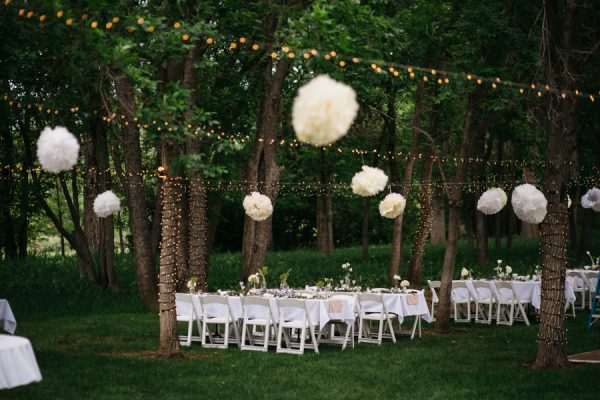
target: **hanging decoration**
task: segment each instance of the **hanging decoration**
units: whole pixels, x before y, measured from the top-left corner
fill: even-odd
[[[388,179],[388,178],[382,170],[377,168],[367,166],[363,166],[361,171],[355,174],[352,180],[351,187],[354,194],[365,197],[373,196],[385,189]]]
[[[484,214],[488,215],[492,215],[498,213],[506,205],[507,201],[507,196],[505,192],[500,188],[491,188],[483,193],[479,199],[477,203],[477,210],[481,211]]]
[[[583,208],[590,208],[597,212],[600,212],[600,189],[594,187],[588,191],[581,199],[581,204]]]
[[[243,206],[247,215],[252,219],[259,222],[265,220],[271,216],[273,212],[273,207],[271,201],[269,197],[258,192],[253,192],[249,195],[245,196],[243,202]]]
[[[320,75],[310,81],[299,89],[292,108],[292,124],[298,140],[318,146],[328,145],[346,135],[356,116],[359,107],[356,98],[356,92],[348,85],[335,81],[327,75]]]
[[[44,128],[37,142],[37,156],[42,168],[51,173],[58,173],[69,170],[76,165],[78,158],[80,146],[75,136],[64,127],[58,126],[54,129],[49,127]]]
[[[98,195],[95,199],[93,204],[93,208],[96,215],[101,218],[105,218],[110,216],[116,213],[120,210],[120,200],[110,189]]]
[[[397,193],[389,193],[379,204],[379,211],[381,216],[390,219],[394,219],[403,213],[406,205],[406,199],[401,194]]]
[[[567,197],[568,203],[567,201],[568,208],[571,208],[572,202],[572,201],[569,195],[567,195]]]
[[[518,186],[513,190],[511,200],[512,206],[517,217],[522,220],[531,224],[540,224],[544,219],[547,212],[547,200],[542,192],[540,191],[534,186],[530,184],[523,184]]]

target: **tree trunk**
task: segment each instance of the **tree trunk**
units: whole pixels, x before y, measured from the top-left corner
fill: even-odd
[[[96,157],[95,143],[87,141],[82,143],[81,147],[84,160],[85,167],[83,175],[84,182],[83,187],[83,229],[89,244],[92,254],[97,253],[100,247],[100,221],[93,211],[93,204],[96,197],[100,193],[98,180],[100,171]],[[100,268],[100,281],[102,286],[106,286],[106,276]],[[92,131],[95,128],[91,127]]]
[[[218,193],[214,192],[209,192],[208,197],[208,234],[207,243],[209,254],[211,254],[213,248],[216,235],[222,207],[222,198]]]
[[[124,135],[123,139],[126,174],[125,182],[129,214],[129,225],[133,237],[134,257],[137,280],[141,297],[150,307],[156,303],[156,273],[154,253],[151,247],[149,223],[146,208],[146,197],[144,192],[142,162],[139,131],[134,124],[124,125]],[[117,95],[122,108],[122,113],[131,121],[135,116],[135,95],[132,81],[127,75],[120,75],[115,78],[114,82]]]
[[[436,330],[443,333],[449,331],[450,313],[450,296],[457,249],[457,245],[459,237],[460,217],[460,207],[463,188],[459,185],[455,184],[448,188],[448,202],[449,210],[448,233],[448,241],[446,245],[441,281],[439,300],[439,310],[436,319]],[[462,140],[460,151],[460,159],[466,160],[471,157],[474,150],[474,145],[477,141],[478,136],[486,131],[501,115],[500,111],[496,111],[483,123],[475,129],[473,126],[473,117],[477,100],[481,95],[481,93],[469,95]],[[465,162],[460,162],[457,166],[452,183],[459,183],[464,181],[468,164]]]
[[[279,190],[279,178],[283,168],[277,164],[277,130],[279,125],[280,103],[283,85],[288,74],[290,66],[284,58],[280,59],[274,67],[272,58],[268,58],[265,63],[264,76],[264,89],[260,109],[257,129],[258,133],[254,146],[253,155],[248,165],[246,179],[247,183],[246,192],[259,191],[270,198],[274,208]],[[245,281],[249,275],[257,272],[259,268],[263,266],[272,233],[272,217],[260,222],[255,221],[246,215],[244,222],[243,244],[242,253],[243,262],[241,274],[241,278]],[[262,180],[263,184],[258,183]]]
[[[29,171],[33,166],[33,160],[29,114],[26,111],[25,116],[19,123],[19,126],[23,140],[23,151],[24,155],[21,170],[21,185],[20,208],[20,213],[17,231],[17,239],[18,255],[19,259],[25,259],[27,255],[29,218],[31,187],[29,179]]]
[[[13,173],[11,168],[0,168],[0,205],[2,228],[2,236],[3,240],[2,247],[4,247],[5,254],[8,259],[17,259],[17,244],[15,240],[15,233],[13,220],[10,207],[14,193]],[[2,166],[7,165],[13,165],[13,152],[14,148],[12,136],[8,126],[0,127],[0,161]]]
[[[329,187],[330,179],[330,175],[327,166],[325,155],[325,151],[321,148],[320,153],[320,167],[317,176],[317,182],[320,186],[319,194],[317,194],[317,250],[325,253],[329,259],[334,246],[333,237],[333,221],[332,198],[331,191]]]
[[[577,102],[573,97],[561,98],[560,94],[548,93],[548,119],[545,127],[548,137],[548,142],[544,189],[544,193],[548,201],[547,214],[541,226],[542,232],[541,248],[542,268],[542,284],[540,318],[540,324],[538,334],[538,350],[534,367],[565,367],[569,364],[566,355],[566,339],[564,310],[565,298],[565,280],[567,264],[568,214],[567,199],[570,170],[564,167],[569,160],[576,145],[577,119]],[[546,79],[549,85],[572,90],[576,89],[574,77],[579,76],[582,64],[573,51],[580,48],[581,14],[584,2],[574,0],[566,2],[563,17],[556,2],[545,0],[543,4],[544,18],[544,25],[547,31],[542,42],[542,50]]]
[[[440,194],[434,194],[432,201],[433,219],[432,217],[431,239],[430,237],[431,244],[446,244],[445,208],[444,201]]]
[[[420,211],[416,234],[411,250],[409,263],[408,280],[415,286],[420,287],[421,283],[421,273],[425,249],[432,222],[432,189],[430,185],[431,181],[433,166],[434,162],[433,153],[430,146],[424,154],[424,161],[421,173],[421,187],[419,191]]]
[[[410,149],[408,155],[404,177],[400,192],[404,197],[408,199],[415,163],[419,149],[419,140],[422,116],[424,105],[424,91],[425,87],[423,82],[418,82],[415,94],[415,102],[412,123],[412,140]],[[394,219],[393,233],[392,238],[392,252],[389,270],[388,271],[388,285],[391,286],[395,283],[393,277],[397,274],[402,264],[402,231],[403,219],[404,213]],[[388,113],[392,110],[393,114],[386,118],[388,143],[388,150],[392,155],[396,155],[395,142],[396,130],[395,93],[392,101],[391,92],[388,96]],[[395,161],[391,166],[392,171],[398,168]],[[394,172],[393,175],[399,180],[399,172]],[[395,185],[400,182],[394,182]]]
[[[370,209],[371,197],[365,197],[363,205],[362,228],[362,233],[361,237],[362,249],[362,256],[363,260],[367,260],[369,256],[369,213]]]

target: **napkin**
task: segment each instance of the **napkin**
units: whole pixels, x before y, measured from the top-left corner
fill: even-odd
[[[417,294],[416,293],[412,293],[407,295],[407,304],[410,305],[415,305],[419,303],[419,298]]]
[[[343,308],[343,300],[337,299],[330,299],[328,303],[330,313],[341,313]]]

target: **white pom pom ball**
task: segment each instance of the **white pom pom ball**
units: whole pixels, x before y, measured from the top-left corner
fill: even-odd
[[[71,169],[77,162],[80,146],[75,136],[63,127],[59,126],[53,129],[47,126],[42,132],[37,142],[37,156],[42,168],[51,173],[57,173]]]
[[[498,213],[506,205],[507,201],[507,196],[505,192],[500,188],[491,188],[483,193],[479,199],[477,205],[477,210],[481,211],[484,214],[488,215],[492,215]]]
[[[359,107],[356,98],[355,92],[350,86],[336,81],[325,75],[320,75],[310,81],[299,89],[292,108],[292,123],[296,136],[300,141],[320,146],[332,143],[346,135],[356,116]]]
[[[517,217],[522,220],[531,224],[538,224],[542,222],[546,215],[547,201],[543,193],[534,186],[530,184],[523,184],[518,186],[513,190],[511,200],[512,206]]]
[[[108,190],[100,194],[95,198],[93,206],[94,211],[97,216],[101,218],[104,218],[116,213],[120,210],[120,200],[112,191]]]
[[[353,193],[365,197],[373,196],[374,195],[385,189],[388,179],[387,175],[380,169],[367,166],[363,166],[361,171],[354,175],[351,185]]]
[[[397,217],[402,214],[405,208],[406,204],[406,199],[401,194],[395,193],[389,193],[379,204],[379,209],[381,216],[386,218],[393,219]]]
[[[271,201],[269,197],[258,192],[253,192],[249,195],[245,196],[243,202],[243,206],[247,215],[252,219],[256,221],[261,221],[265,220],[271,216],[273,212],[273,207]]]
[[[583,208],[592,208],[595,212],[600,212],[600,189],[594,187],[588,191],[581,199],[581,204]]]

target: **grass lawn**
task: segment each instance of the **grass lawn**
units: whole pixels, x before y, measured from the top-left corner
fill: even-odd
[[[128,266],[120,265],[122,292],[114,294],[88,287],[71,276],[72,264],[45,260],[17,264],[0,264],[0,297],[10,299],[18,323],[17,334],[31,339],[43,377],[43,382],[0,392],[0,399],[115,399],[282,398],[326,398],[330,399],[399,398],[437,399],[460,398],[597,398],[596,384],[600,371],[600,365],[577,366],[566,370],[533,370],[526,365],[535,357],[537,322],[528,327],[518,323],[513,327],[457,324],[452,334],[436,336],[425,322],[424,338],[412,340],[402,336],[395,345],[387,342],[382,345],[362,344],[342,352],[336,347],[323,345],[319,356],[308,351],[304,356],[278,355],[272,349],[269,353],[243,352],[231,346],[229,350],[204,350],[197,344],[184,349],[185,359],[156,359],[153,353],[158,348],[158,315],[144,310],[134,297]],[[274,269],[287,258],[300,281],[304,269],[310,283],[316,268],[338,268],[338,260],[349,261],[365,276],[374,267],[368,279],[375,280],[388,264],[379,267],[379,256],[383,262],[386,250],[383,246],[374,250],[374,258],[363,265],[358,259],[359,249],[338,250],[330,264],[314,266],[307,261],[309,253],[273,253],[269,260]],[[568,318],[568,353],[598,349],[600,345],[600,325],[591,332],[584,331],[586,313],[580,312],[576,319]],[[226,267],[228,254],[213,260],[213,274]],[[407,319],[402,328],[410,329],[412,319]],[[526,246],[515,254],[530,254]],[[521,259],[524,269],[528,262]]]

